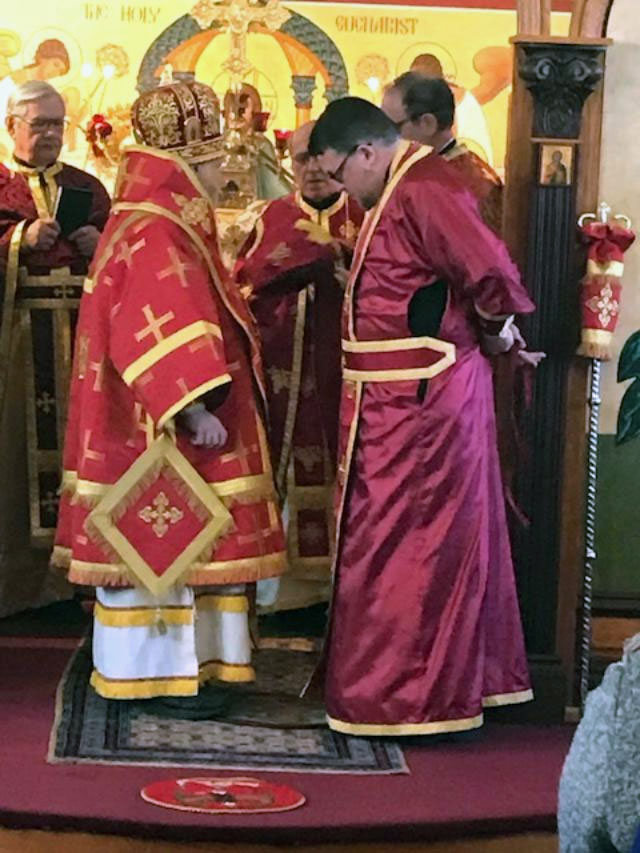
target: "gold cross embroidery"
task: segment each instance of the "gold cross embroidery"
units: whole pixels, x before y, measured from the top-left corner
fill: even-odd
[[[267,260],[272,262],[276,266],[281,264],[285,260],[289,258],[292,254],[291,250],[284,242],[280,242],[266,257]]]
[[[159,318],[155,317],[150,305],[148,303],[142,310],[145,317],[149,325],[138,331],[135,335],[136,342],[140,342],[151,334],[153,335],[158,343],[165,339],[161,331],[162,327],[175,318],[175,315],[171,310]]]
[[[355,238],[357,234],[357,228],[353,221],[348,219],[340,226],[339,231],[340,236],[349,244],[353,244],[355,242]]]
[[[598,295],[591,298],[586,304],[591,311],[598,316],[600,324],[605,327],[610,323],[611,319],[617,316],[619,312],[619,304],[617,300],[613,298],[613,291],[608,282],[600,291]]]
[[[217,349],[215,340],[209,335],[205,335],[189,346],[189,352],[193,354],[204,349],[209,349],[214,356],[218,357],[219,354]]]
[[[270,525],[268,528],[262,528],[257,513],[255,506],[252,513],[255,530],[254,533],[239,535],[237,539],[239,545],[245,545],[253,544],[257,545],[260,556],[264,556],[267,552],[265,541],[273,533],[273,529]]]
[[[241,439],[240,439],[233,452],[224,454],[220,458],[222,463],[234,462],[235,461],[239,462],[242,475],[250,474],[251,469],[248,463],[248,458],[251,454],[259,451],[258,444],[253,444],[249,446],[245,446]]]
[[[88,358],[90,340],[87,335],[81,335],[78,342],[77,359],[77,373],[79,379],[83,379],[86,373]]]
[[[295,459],[300,462],[304,469],[308,474],[312,472],[315,467],[322,462],[323,456],[321,448],[317,446],[309,446],[307,447],[299,447],[294,450]]]
[[[57,511],[59,503],[59,498],[55,493],[51,491],[47,491],[45,497],[40,499],[40,504],[42,508],[45,512],[50,512],[52,513]]]
[[[54,296],[64,299],[72,298],[74,294],[74,288],[70,285],[66,284],[61,286],[54,289]]]
[[[269,367],[267,371],[272,385],[273,393],[277,395],[283,390],[289,389],[290,385],[291,372],[287,370],[275,367]]]
[[[131,187],[142,186],[148,186],[152,183],[150,178],[142,174],[145,164],[139,161],[133,170],[125,169],[120,174],[118,182],[118,190],[117,195],[126,195],[129,191]]]
[[[134,402],[133,421],[133,429],[127,444],[129,446],[135,446],[135,441],[137,433],[141,431],[146,433],[148,424],[148,417],[142,406],[139,402]]]
[[[119,247],[119,251],[115,259],[115,262],[123,261],[126,265],[128,269],[131,269],[133,255],[146,245],[146,240],[142,238],[137,242],[130,246],[127,242],[123,240]]]
[[[190,390],[185,379],[181,377],[176,380],[176,383],[181,393],[185,396],[188,394]]]
[[[93,391],[101,393],[102,389],[104,370],[104,360],[102,357],[99,362],[89,362],[89,370],[95,372],[95,378],[93,387]]]
[[[49,414],[55,407],[56,402],[55,398],[50,395],[48,391],[44,391],[36,400],[36,407],[41,410],[45,414]]]
[[[165,493],[161,490],[152,501],[152,506],[147,506],[138,512],[138,517],[147,524],[152,524],[152,530],[158,538],[163,538],[169,530],[170,524],[176,524],[184,518],[184,513],[176,507],[171,506],[171,502]]]
[[[170,246],[167,250],[171,262],[169,266],[156,275],[159,280],[175,275],[183,288],[187,288],[189,285],[185,272],[190,269],[197,269],[196,265],[186,261],[181,261],[178,253],[174,246]]]
[[[90,445],[92,430],[84,430],[83,447],[83,461],[89,460],[99,462],[103,461],[105,458],[105,454],[91,449]]]

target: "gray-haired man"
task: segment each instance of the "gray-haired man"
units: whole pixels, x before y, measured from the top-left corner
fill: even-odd
[[[40,545],[49,545],[56,522],[56,497],[60,479],[59,453],[64,425],[70,371],[73,330],[84,277],[109,211],[109,196],[100,181],[86,172],[58,161],[63,141],[66,106],[57,91],[45,81],[30,81],[17,87],[8,101],[6,125],[14,144],[13,159],[0,167],[0,481],[12,484],[0,502],[0,615],[50,601],[53,594],[44,590],[47,552],[30,549],[30,539]],[[66,230],[55,218],[55,203],[60,190],[73,190],[66,199],[68,214]]]

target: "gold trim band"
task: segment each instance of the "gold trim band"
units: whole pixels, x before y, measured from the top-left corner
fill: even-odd
[[[624,271],[624,264],[619,261],[609,261],[603,264],[601,264],[593,260],[587,260],[586,273],[590,276],[600,276],[607,275],[621,278]]]
[[[202,396],[206,393],[222,385],[227,384],[232,382],[231,374],[225,373],[220,376],[210,380],[202,384],[185,395],[161,415],[157,422],[157,430],[163,429],[167,422],[172,419],[175,415],[192,402]]]
[[[207,611],[213,611],[233,613],[245,613],[249,611],[249,603],[248,598],[244,595],[219,595],[208,593],[209,594],[196,595],[196,606],[198,610]]]
[[[588,328],[582,328],[581,333],[581,339],[583,343],[593,343],[607,345],[611,343],[613,336],[613,332],[607,330]]]
[[[342,349],[346,352],[360,353],[400,352],[425,348],[434,350],[447,355],[455,352],[455,345],[450,342],[427,336],[395,339],[369,340],[356,340],[342,339]]]
[[[257,474],[220,481],[208,481],[207,484],[218,497],[225,498],[240,496],[246,493],[256,493],[256,501],[275,497],[272,478],[270,474]],[[114,484],[110,483],[101,483],[84,479],[78,479],[76,471],[64,470],[62,480],[62,492],[83,497],[103,497]]]
[[[90,679],[90,684],[101,697],[109,699],[133,699],[152,698],[158,696],[187,696],[198,695],[198,676],[179,676],[170,678],[114,679],[107,678],[94,669]]]
[[[94,607],[94,617],[102,626],[119,628],[130,627],[150,627],[163,622],[167,625],[182,626],[191,626],[194,622],[194,612],[192,607],[133,607],[117,608],[107,607],[97,601]]]
[[[532,689],[503,694],[497,694],[483,698],[483,707],[496,707],[514,704],[524,703],[533,700],[534,696]]]
[[[213,679],[226,682],[239,683],[253,682],[256,678],[255,669],[249,664],[231,664],[220,661],[209,661],[200,665],[199,672],[199,681],[201,684]]]
[[[304,341],[308,296],[308,289],[301,290],[297,297],[296,314],[293,342],[293,347],[291,373],[291,378],[280,457],[276,473],[276,485],[279,490],[284,489],[284,483],[291,447],[294,428],[297,416],[304,348]]]
[[[455,363],[455,357],[451,360],[446,356],[428,367],[406,369],[400,368],[392,370],[359,370],[343,368],[343,378],[347,380],[360,383],[365,382],[385,382],[408,381],[420,379],[430,379],[441,373]]]
[[[170,335],[134,361],[123,371],[122,378],[127,385],[131,385],[137,378],[172,352],[198,338],[212,335],[222,341],[222,333],[220,327],[216,324],[204,321],[197,321]]]
[[[479,713],[476,717],[438,722],[394,724],[366,724],[350,723],[327,716],[327,721],[330,728],[336,731],[347,734],[374,736],[415,735],[422,735],[463,731],[480,727],[483,723],[483,715]]]
[[[402,368],[393,368],[381,370],[366,370],[343,367],[343,379],[358,382],[408,381],[417,379],[432,378],[452,366],[456,361],[456,348],[453,343],[432,337],[422,337],[368,341],[362,341],[343,339],[342,344],[343,352],[356,354],[405,352],[421,349],[427,349],[443,353],[443,357],[434,363],[425,367]]]
[[[247,583],[281,575],[287,570],[287,560],[285,552],[279,551],[270,554],[194,565],[186,573],[182,581],[185,585],[196,586],[203,586],[211,584],[238,583]],[[82,561],[68,558],[64,554],[61,568],[68,568],[69,580],[73,583],[85,585],[102,586],[129,587],[134,586],[134,575],[127,570],[125,563],[103,563]]]
[[[15,227],[10,239],[5,273],[4,296],[0,312],[0,419],[3,415],[5,394],[9,376],[10,358],[13,339],[15,318],[14,313],[18,276],[20,248],[24,229],[26,225],[26,220],[22,220]]]

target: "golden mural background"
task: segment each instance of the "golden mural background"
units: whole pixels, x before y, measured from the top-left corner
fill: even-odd
[[[97,162],[82,132],[94,113],[104,113],[117,130],[110,143],[114,148],[128,141],[127,110],[134,97],[141,66],[151,46],[166,43],[175,70],[194,70],[198,78],[212,84],[222,97],[227,87],[228,72],[222,67],[230,51],[229,33],[206,33],[175,44],[176,23],[189,13],[194,3],[176,2],[148,5],[119,2],[102,3],[61,0],[55,5],[42,3],[16,4],[4,9],[0,39],[0,116],[4,115],[6,99],[15,85],[28,79],[47,79],[63,93],[70,120],[62,159],[101,174],[108,182],[111,175],[106,163]],[[330,44],[346,70],[349,92],[379,103],[383,86],[409,67],[416,55],[425,54],[438,61],[447,79],[454,84],[459,111],[457,133],[500,171],[504,161],[507,111],[511,74],[509,39],[516,31],[516,11],[313,2],[284,2],[285,9],[307,21],[324,35],[319,54]],[[245,78],[260,92],[263,109],[270,112],[269,128],[292,128],[307,115],[315,116],[323,109],[326,82],[308,45],[265,33],[249,32],[246,55],[251,67]],[[315,90],[310,98],[310,110],[296,112],[291,72],[308,78],[297,83],[310,90],[309,76],[315,76]],[[569,15],[558,13],[552,17],[552,32],[566,34]],[[0,157],[5,160],[11,148],[5,130],[0,131]]]

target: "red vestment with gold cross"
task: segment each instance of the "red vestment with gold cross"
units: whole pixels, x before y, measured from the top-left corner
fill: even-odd
[[[58,501],[74,332],[83,280],[90,263],[74,243],[60,236],[50,250],[25,250],[21,242],[25,229],[38,218],[51,217],[59,188],[80,189],[91,192],[91,206],[86,223],[102,231],[109,214],[110,200],[106,190],[97,177],[60,161],[42,169],[30,168],[14,160],[0,167],[0,480],[17,484],[0,497],[0,616],[45,604],[71,594],[71,589],[48,571],[48,560],[57,521]]]
[[[269,438],[275,476],[281,499],[288,507],[287,545],[289,570],[278,607],[304,606],[327,597],[333,546],[333,493],[336,465],[341,372],[340,355],[340,323],[344,284],[337,276],[337,266],[348,264],[363,216],[361,208],[343,192],[328,206],[317,210],[297,192],[271,202],[261,214],[240,255],[236,276],[248,296],[259,329],[267,389]],[[342,247],[337,256],[331,240]],[[291,584],[293,578],[308,584]]]
[[[327,646],[325,700],[332,729],[359,735],[410,735],[464,730],[482,724],[482,707],[527,701],[531,694],[513,574],[498,461],[490,363],[480,350],[482,328],[478,317],[496,319],[534,309],[505,247],[480,220],[475,202],[446,161],[419,146],[399,142],[383,195],[365,218],[355,250],[345,301],[343,336],[344,357],[334,598]],[[447,293],[433,333],[417,336],[410,327],[413,297],[444,285]]]
[[[218,255],[213,207],[192,171],[175,155],[137,146],[124,155],[112,212],[85,284],[78,326],[68,426],[65,445],[63,492],[53,561],[66,569],[71,582],[101,586],[127,586],[140,579],[142,561],[160,575],[171,555],[184,554],[200,530],[196,492],[203,485],[230,513],[223,532],[205,554],[192,555],[176,582],[192,586],[242,583],[279,575],[284,567],[284,545],[259,401],[264,391],[257,343],[247,305],[230,285]],[[206,401],[228,430],[228,441],[220,451],[196,447],[174,418],[194,400]],[[178,488],[170,478],[152,493],[153,469],[139,478],[136,466],[162,433],[172,436],[184,468]],[[120,538],[106,539],[87,516],[111,499],[116,508],[112,520]]]

